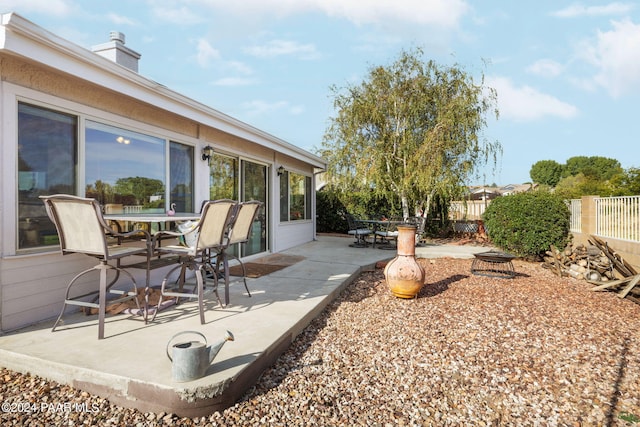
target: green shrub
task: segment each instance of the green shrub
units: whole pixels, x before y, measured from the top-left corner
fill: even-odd
[[[340,233],[346,233],[348,229],[348,224],[342,214],[347,210],[340,200],[338,193],[334,192],[329,189],[324,189],[316,193],[316,204],[317,214],[316,223],[317,231],[327,233],[331,232]]]
[[[317,212],[316,223],[318,232],[326,232],[347,233],[348,227],[344,214],[349,213],[359,218],[379,218],[383,215],[388,216],[394,216],[400,214],[400,207],[393,204],[393,201],[381,196],[377,196],[371,192],[352,192],[342,191],[326,185],[322,190],[316,192],[316,204]]]
[[[485,228],[493,244],[503,250],[520,257],[540,259],[552,244],[559,248],[565,248],[569,242],[570,212],[563,200],[558,196],[545,191],[534,191],[495,198],[488,207],[484,214]]]

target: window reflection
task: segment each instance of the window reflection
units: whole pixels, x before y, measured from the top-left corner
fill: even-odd
[[[228,156],[214,153],[210,161],[210,200],[225,199],[238,200],[238,159]]]
[[[17,249],[28,249],[58,244],[58,237],[54,224],[50,221],[39,196],[54,194],[82,194],[81,185],[77,180],[79,170],[85,170],[84,196],[97,199],[104,207],[105,213],[158,213],[166,210],[165,195],[167,178],[166,167],[166,141],[167,140],[85,119],[85,165],[78,165],[78,147],[81,142],[78,132],[80,118],[75,116],[20,102],[18,106],[18,238]],[[169,146],[170,166],[170,178],[169,195],[171,203],[176,203],[176,209],[181,212],[194,212],[194,147],[172,141]]]
[[[306,211],[305,208],[305,177],[295,173],[291,173],[289,183],[290,194],[289,219],[292,220],[297,220],[304,219]]]
[[[57,233],[54,225],[48,218],[43,204],[38,196],[59,193],[74,194],[76,190],[77,148],[77,117],[26,104],[18,103],[18,249],[26,249],[44,245],[53,245],[58,243]]]
[[[242,201],[256,200],[264,203],[258,212],[253,224],[250,238],[248,242],[242,245],[241,252],[241,256],[247,256],[266,251],[267,249],[267,220],[266,216],[267,198],[267,166],[244,160],[241,162],[242,178],[242,192],[243,196]]]
[[[252,232],[248,243],[229,248],[229,252],[237,256],[246,256],[267,251],[267,220],[266,216],[267,196],[267,166],[220,154],[215,152],[210,161],[210,200],[229,199],[242,201],[257,200],[264,203],[260,210],[252,227]],[[241,175],[240,180],[238,174],[239,170]]]
[[[105,210],[111,213],[163,212],[165,208],[165,140],[151,136],[87,120],[86,124],[85,141],[86,156],[85,189],[86,196],[94,198],[105,206]]]
[[[289,172],[285,170],[279,177],[280,189],[280,221],[289,221]]]
[[[175,142],[170,142],[170,203],[176,203],[176,212],[194,212],[193,189],[193,147]]]
[[[290,221],[311,219],[311,197],[313,193],[311,185],[311,177],[306,176],[292,172],[285,171],[280,178],[280,221]]]

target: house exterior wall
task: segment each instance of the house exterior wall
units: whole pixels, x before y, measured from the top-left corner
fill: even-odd
[[[315,201],[315,197],[312,198],[313,208],[313,214],[312,219],[306,220],[284,222],[280,222],[278,217],[275,218],[273,230],[278,237],[274,244],[274,252],[279,252],[302,244],[308,242],[304,236],[312,235],[315,237],[316,233],[315,212],[316,212]],[[305,163],[285,155],[279,155],[274,165],[275,170],[282,164],[287,171],[308,175],[309,171]],[[279,204],[280,192],[278,182],[279,177],[275,176],[276,180],[273,203]],[[316,188],[316,182],[317,175],[312,175],[312,188]]]
[[[160,135],[194,147],[194,190],[196,207],[209,196],[209,169],[207,163],[200,160],[201,149],[210,144],[216,151],[268,166],[269,234],[268,251],[279,251],[313,240],[315,236],[315,224],[313,220],[295,221],[281,225],[279,219],[279,183],[276,171],[278,165],[312,177],[315,171],[324,166],[322,160],[298,148],[160,86],[119,67],[102,58],[58,38],[15,15],[1,15],[4,23],[16,20],[16,29],[0,28],[0,65],[0,115],[3,125],[0,129],[0,170],[2,181],[0,185],[0,332],[13,330],[58,315],[63,303],[66,285],[75,274],[94,265],[96,261],[89,257],[77,255],[62,256],[58,251],[17,252],[17,103],[21,101],[72,113],[81,113],[105,122],[135,130]],[[136,274],[139,284],[144,282],[144,272],[139,270]],[[162,271],[153,271],[152,279],[160,279]]]
[[[58,72],[50,68],[45,68],[22,58],[5,55],[0,55],[0,62],[3,81],[11,83],[62,99],[74,102],[142,122],[154,126],[171,130],[192,137],[198,137],[198,124],[194,122],[122,94],[106,90],[102,87],[70,75]]]

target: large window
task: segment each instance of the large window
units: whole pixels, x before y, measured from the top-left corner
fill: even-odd
[[[145,134],[83,118],[79,115],[67,114],[20,102],[18,108],[18,249],[22,250],[58,244],[58,239],[55,227],[48,217],[39,196],[55,194],[77,194],[97,199],[108,213],[164,212],[170,203],[175,203],[177,212],[194,212],[194,147],[154,136]],[[84,136],[78,133],[84,122]],[[84,176],[84,183],[78,182],[78,176]],[[84,164],[79,164],[78,159],[84,159]]]
[[[170,142],[170,204],[175,203],[177,212],[194,212],[193,180],[194,172],[193,166],[194,151],[193,147],[175,142]]]
[[[26,104],[18,103],[18,249],[26,249],[58,243],[55,226],[50,222],[39,196],[60,193],[75,194],[77,187],[77,117]]]
[[[112,212],[134,213],[139,212],[165,212],[165,140],[155,137],[91,121],[86,120],[85,145],[86,156],[85,167],[85,196],[95,198]]]
[[[311,177],[306,176],[292,172],[286,171],[280,177],[280,221],[285,221],[306,220],[311,219],[312,212],[311,205],[311,198],[312,194],[311,183]]]

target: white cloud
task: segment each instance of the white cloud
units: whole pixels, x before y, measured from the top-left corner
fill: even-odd
[[[304,107],[299,105],[292,105],[286,101],[280,101],[271,103],[261,100],[254,100],[242,104],[242,107],[247,110],[247,114],[250,116],[262,116],[279,111],[284,111],[290,114],[295,115],[301,114],[304,110]]]
[[[253,74],[253,70],[248,66],[242,62],[238,61],[227,61],[225,65],[228,68],[235,72],[240,73],[244,75],[248,75]]]
[[[222,78],[215,80],[212,84],[215,86],[222,86],[229,87],[246,86],[256,84],[256,80],[254,79],[239,77],[225,77],[227,78]]]
[[[119,15],[114,13],[110,13],[106,16],[108,20],[117,25],[123,25],[134,26],[138,25],[135,21],[125,16]]]
[[[197,40],[197,48],[196,61],[201,67],[206,68],[210,66],[211,62],[219,59],[220,55],[219,51],[211,46],[209,42],[205,39],[201,38]]]
[[[516,87],[509,78],[501,77],[488,77],[485,82],[487,86],[495,89],[498,97],[498,106],[501,118],[509,119],[517,121],[535,121],[548,116],[569,119],[578,115],[578,109],[574,106],[562,101],[548,94],[543,93],[529,86]]]
[[[629,92],[640,89],[640,27],[629,20],[612,22],[613,29],[609,31],[599,31],[593,40],[585,41],[579,45],[577,54],[578,58],[596,67],[597,71],[592,77],[583,81],[583,87],[602,87],[614,98],[619,97]]]
[[[563,65],[557,62],[550,59],[542,59],[535,62],[527,68],[527,71],[533,74],[538,75],[545,77],[556,77],[562,73],[564,69]]]
[[[316,59],[319,55],[313,44],[301,44],[294,41],[282,40],[273,40],[264,45],[256,46],[252,46],[245,49],[245,52],[251,55],[262,58],[270,58],[279,56],[292,55],[300,56],[304,59]]]
[[[65,16],[71,13],[73,9],[68,1],[64,0],[3,0],[0,5],[0,12],[3,13],[14,11],[24,16],[27,13],[39,13],[48,14],[56,16]]]
[[[249,76],[253,74],[253,70],[247,65],[240,61],[224,60],[219,50],[213,47],[207,39],[203,38],[196,39],[196,51],[195,60],[201,68],[211,68],[215,62],[216,71],[221,74],[230,72],[236,76],[227,78],[223,77],[212,82],[213,85],[220,86],[244,86],[256,83],[256,80],[237,76],[237,75]]]
[[[635,6],[630,3],[613,2],[605,5],[597,6],[585,6],[579,3],[575,3],[563,9],[553,12],[552,16],[563,18],[571,18],[581,16],[603,16],[622,15],[627,14],[633,10]]]
[[[174,25],[185,26],[201,23],[205,21],[205,17],[201,13],[195,12],[189,7],[185,6],[172,6],[167,4],[168,2],[161,0],[150,0],[151,13],[159,20],[168,22]]]
[[[316,6],[329,16],[345,18],[357,24],[379,24],[391,21],[433,25],[444,27],[456,27],[461,18],[469,9],[467,2],[460,0],[405,0],[365,2],[358,0],[315,0]]]
[[[304,106],[300,105],[294,105],[289,108],[289,113],[293,115],[299,115],[303,113],[304,113],[305,109]]]
[[[281,17],[312,12],[321,12],[331,17],[346,19],[357,24],[386,24],[390,21],[432,25],[447,28],[456,27],[464,14],[471,9],[465,0],[405,0],[383,1],[341,0],[244,0],[240,1],[218,0],[190,0],[188,4],[198,4],[246,16],[281,16]]]
[[[357,43],[353,47],[354,51],[373,53],[384,51],[389,49],[393,50],[397,46],[402,45],[404,38],[400,35],[391,33],[391,32],[384,33],[380,31],[373,30],[364,32],[358,35]]]

